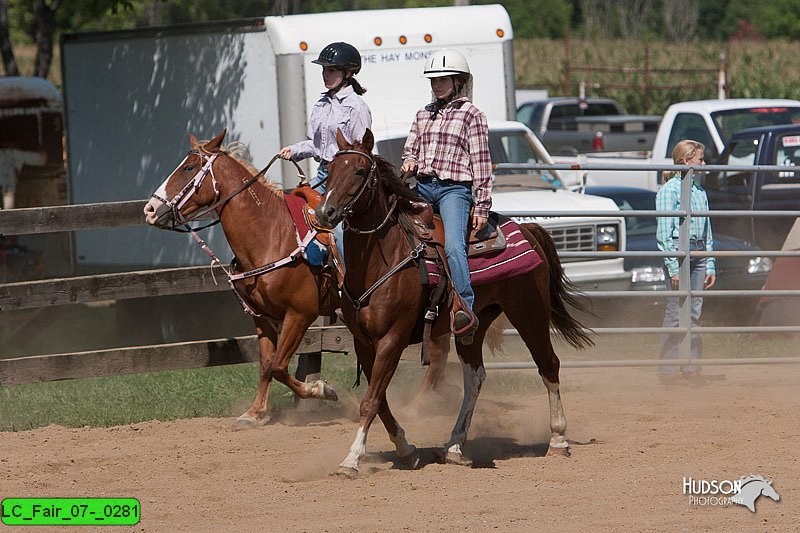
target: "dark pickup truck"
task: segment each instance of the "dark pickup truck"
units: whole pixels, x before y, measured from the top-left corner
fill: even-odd
[[[661,120],[661,116],[641,115],[628,115],[613,99],[594,97],[585,98],[571,97],[553,97],[521,104],[517,111],[517,120],[526,124],[542,142],[551,155],[575,155],[580,153],[645,151],[652,150],[656,133]]]
[[[789,170],[780,172],[764,171],[730,171],[710,172],[700,175],[700,182],[707,192],[711,210],[800,210],[800,171]],[[716,159],[706,163],[724,165],[775,165],[800,166],[800,123],[786,125],[758,127],[741,130],[734,134],[723,153]],[[738,237],[765,250],[780,250],[795,220],[787,217],[719,217],[711,219],[713,230]]]

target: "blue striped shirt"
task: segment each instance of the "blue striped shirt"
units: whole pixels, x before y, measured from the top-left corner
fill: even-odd
[[[337,129],[341,129],[347,142],[361,141],[367,128],[371,128],[372,122],[371,112],[365,101],[348,84],[331,97],[327,92],[321,96],[312,109],[307,131],[307,139],[288,146],[292,151],[292,158],[295,162],[312,156],[315,160],[330,162],[339,149],[336,139]]]
[[[658,217],[656,237],[659,249],[664,252],[677,251],[677,240],[679,236],[680,217]],[[661,211],[671,211],[680,210],[681,179],[679,175],[675,175],[661,187],[656,196],[656,210]],[[709,218],[692,216],[690,220],[690,240],[704,240],[706,251],[713,251],[713,237]],[[708,199],[704,190],[693,180],[691,194],[691,212],[704,211],[709,211]],[[665,257],[664,262],[671,277],[677,275],[679,267],[677,258]],[[706,262],[706,272],[710,275],[715,275],[715,261],[714,257],[707,257]]]

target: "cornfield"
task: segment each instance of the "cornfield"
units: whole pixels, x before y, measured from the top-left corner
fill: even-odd
[[[729,97],[751,97],[800,99],[800,64],[797,60],[799,44],[786,41],[743,41],[730,43],[708,42],[685,44],[615,40],[588,40],[570,39],[569,44],[569,62],[571,66],[644,68],[646,55],[649,69],[707,69],[715,72],[649,73],[648,83],[652,88],[645,97],[643,72],[631,72],[620,74],[600,72],[585,73],[586,96],[606,96],[616,99],[631,113],[661,114],[673,102],[717,97],[717,70],[720,64],[720,54],[725,53],[728,61]],[[565,43],[561,40],[539,39],[516,39],[514,45],[517,87],[546,88],[551,96],[577,95],[581,74],[574,72],[570,75],[568,89],[564,90]],[[17,46],[15,50],[20,69],[25,75],[32,73],[35,54],[34,46]],[[59,51],[57,46],[49,78],[58,87],[61,83]],[[608,85],[628,85],[640,88],[613,88]]]
[[[565,91],[565,65],[567,57],[567,48],[564,41],[543,39],[519,39],[514,42],[516,81],[519,87],[547,89],[551,96],[577,95],[580,79],[585,76],[586,96],[606,96],[616,99],[631,113],[661,114],[673,102],[717,97],[717,71],[720,65],[720,54],[725,54],[728,62],[729,97],[800,98],[800,68],[797,63],[798,44],[786,41],[744,41],[728,43],[710,42],[679,44],[617,40],[584,40],[572,39],[568,42],[570,67],[578,66],[607,68],[634,67],[641,70],[647,62],[650,69],[706,69],[713,72],[650,72],[647,82],[651,89],[645,97],[644,75],[640,70],[621,73],[597,72],[572,72]],[[610,85],[627,85],[638,88],[615,88]]]

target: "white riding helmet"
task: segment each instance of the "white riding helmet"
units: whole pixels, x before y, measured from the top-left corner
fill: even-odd
[[[434,78],[458,75],[470,75],[470,71],[468,63],[463,55],[453,50],[443,49],[432,54],[428,60],[426,61],[422,77],[429,78]]]

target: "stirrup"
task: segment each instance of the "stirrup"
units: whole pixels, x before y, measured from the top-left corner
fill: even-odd
[[[468,345],[472,343],[474,338],[474,334],[479,326],[479,320],[475,314],[465,309],[461,309],[451,314],[451,330],[455,336],[457,341],[464,345]]]

